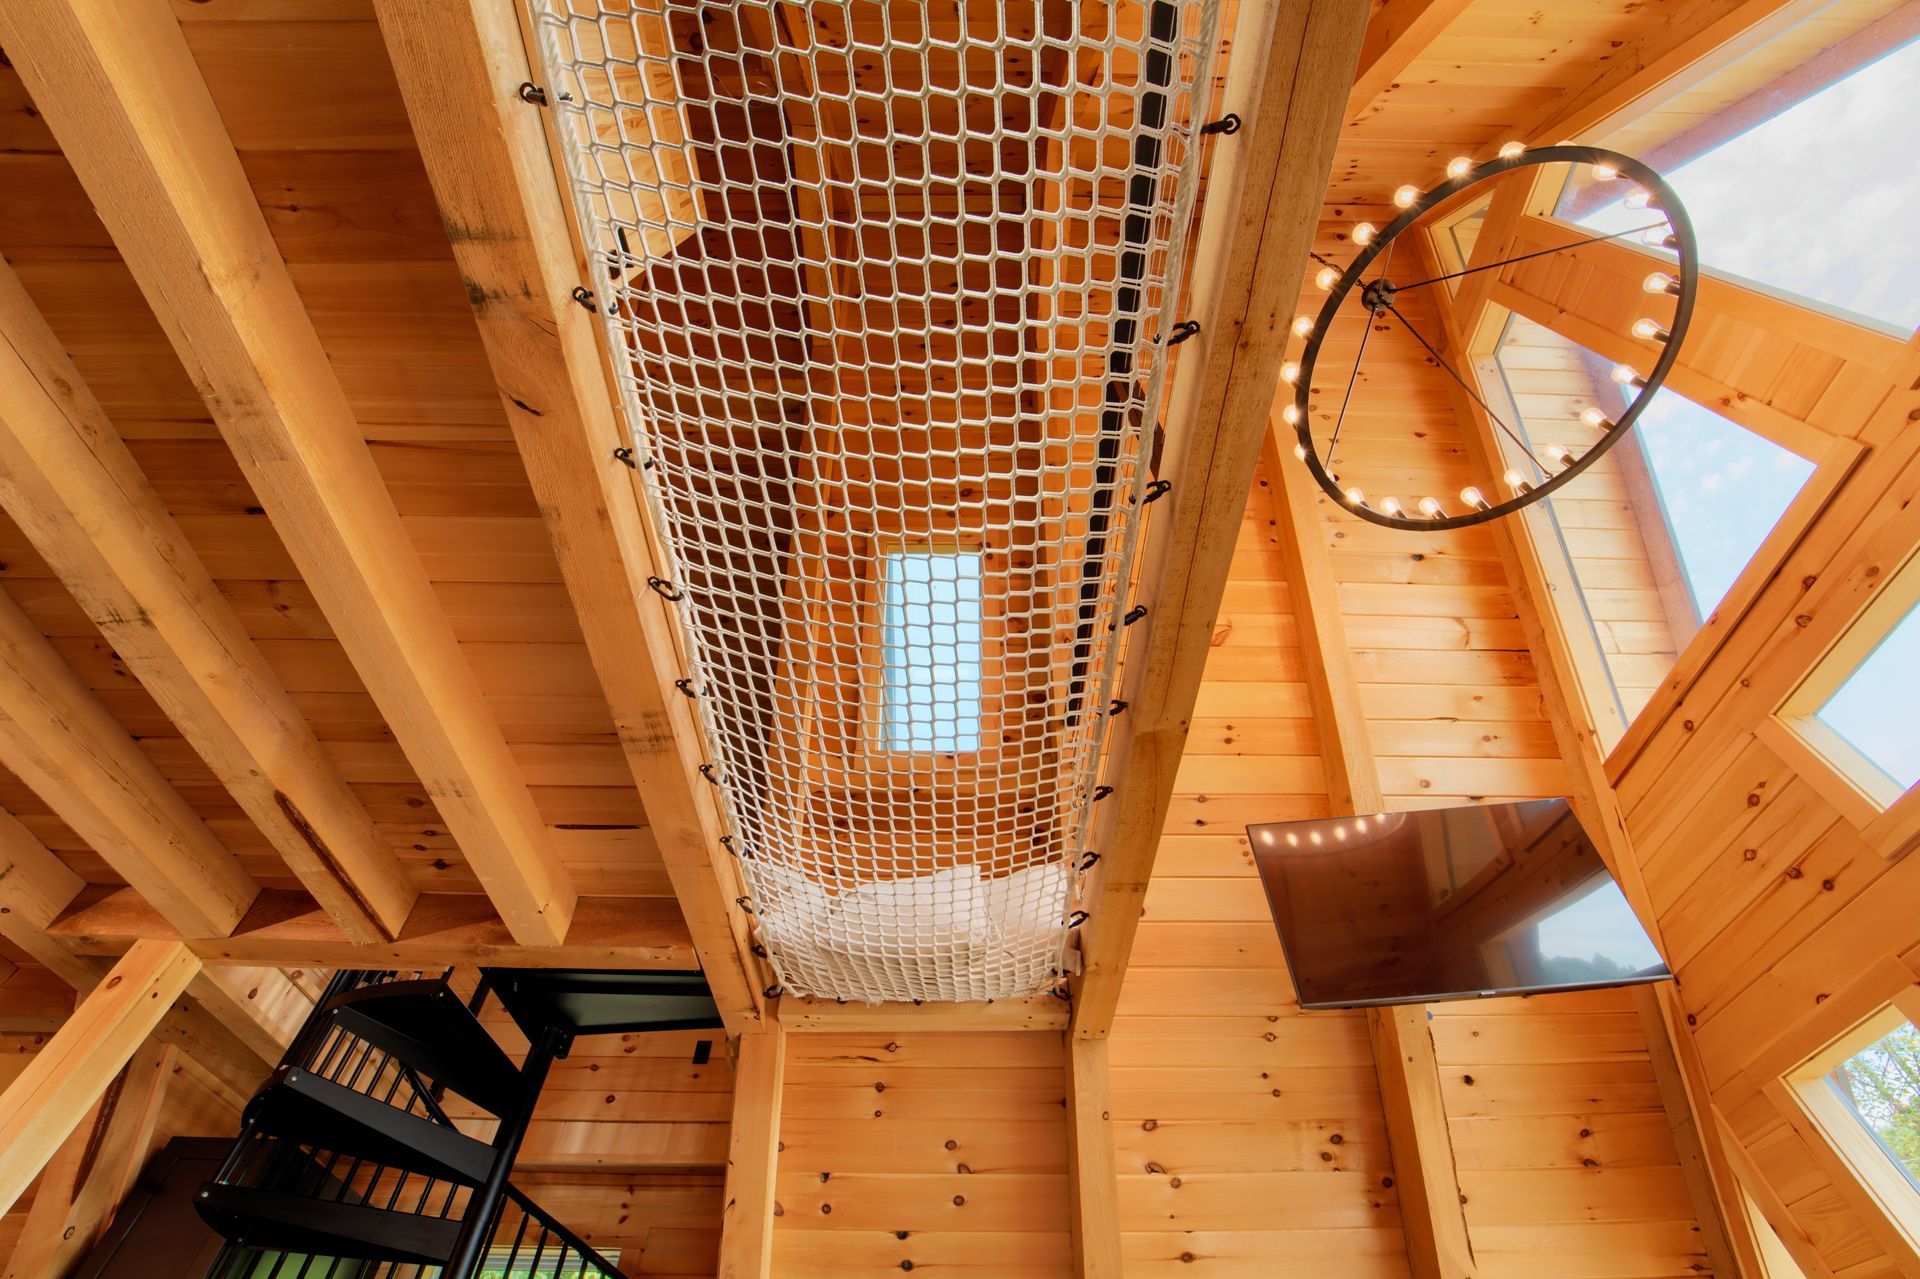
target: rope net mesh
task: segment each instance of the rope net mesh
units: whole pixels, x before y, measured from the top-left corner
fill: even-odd
[[[762,942],[782,985],[798,994],[858,1000],[986,1000],[1034,994],[1059,981],[1116,668],[1125,591],[1150,476],[1174,297],[1197,183],[1197,117],[1210,90],[1219,0],[711,3],[688,0],[535,0],[536,30],[549,99],[619,377],[641,495],[658,538],[705,741]]]

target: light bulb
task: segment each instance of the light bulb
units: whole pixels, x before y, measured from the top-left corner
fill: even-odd
[[[1477,487],[1469,485],[1460,491],[1460,500],[1471,509],[1480,510],[1487,509],[1489,505]]]
[[[1403,509],[1397,497],[1390,496],[1380,500],[1378,504],[1379,511],[1389,516],[1397,518],[1403,515]]]
[[[1365,493],[1357,487],[1350,487],[1345,490],[1344,496],[1349,505],[1357,507],[1365,506]]]
[[[1614,365],[1609,375],[1616,384],[1623,386],[1631,386],[1642,389],[1645,385],[1644,380],[1631,367],[1623,364]]]
[[[1592,173],[1595,181],[1611,181],[1619,175],[1617,167],[1609,163],[1602,162],[1592,165]]]
[[[1504,474],[1503,481],[1517,493],[1523,494],[1531,490],[1532,485],[1519,470],[1510,468]]]
[[[1321,834],[1317,831],[1313,831],[1309,833],[1309,839],[1312,844],[1317,845],[1321,844],[1323,841]]]
[[[1304,315],[1296,317],[1291,327],[1295,336],[1305,337],[1312,332],[1314,325],[1313,319]]]
[[[1652,227],[1642,232],[1639,237],[1641,243],[1650,247],[1672,249],[1677,248],[1678,243],[1677,238],[1667,229],[1659,227]]]
[[[1283,364],[1281,374],[1282,380],[1291,385],[1297,383],[1300,373],[1300,366],[1298,362],[1288,361]]]
[[[1297,404],[1289,403],[1282,409],[1282,419],[1290,425],[1297,425],[1301,417],[1301,412]]]
[[[1297,833],[1288,833],[1286,838],[1290,847],[1299,847],[1299,841]]]
[[[1321,268],[1315,275],[1315,285],[1322,291],[1330,291],[1334,284],[1338,281],[1340,274],[1337,270],[1329,266]]]
[[[1565,446],[1558,444],[1548,444],[1543,451],[1557,465],[1564,469],[1572,464],[1573,457],[1570,451]]]
[[[1307,456],[1307,452],[1303,444],[1296,443],[1293,448],[1294,457],[1299,460],[1304,461]]]
[[[1352,239],[1355,244],[1365,246],[1371,243],[1377,234],[1377,230],[1373,224],[1364,221],[1356,224],[1352,232]]]
[[[1466,174],[1472,167],[1472,162],[1470,158],[1465,156],[1458,156],[1448,162],[1445,172],[1448,178],[1457,179]]]
[[[1580,420],[1586,425],[1592,428],[1598,429],[1613,425],[1604,412],[1597,407],[1589,406],[1581,411]]]
[[[1652,272],[1644,278],[1642,286],[1644,292],[1651,294],[1679,294],[1680,288],[1674,277],[1664,272]]]
[[[1650,318],[1643,317],[1635,321],[1631,329],[1633,336],[1644,341],[1668,341],[1671,336],[1670,331]]]
[[[1521,156],[1526,150],[1525,144],[1518,141],[1509,141],[1501,146],[1498,151],[1498,156],[1503,159],[1512,159]]]
[[[1653,203],[1651,193],[1644,189],[1636,189],[1625,197],[1624,203],[1625,207],[1631,210],[1642,210],[1648,207]]]
[[[1431,496],[1422,497],[1418,505],[1421,512],[1429,518],[1439,518],[1442,514],[1442,507],[1438,500]]]
[[[1411,184],[1401,185],[1394,193],[1393,201],[1396,206],[1403,209],[1411,207],[1417,200],[1420,193],[1418,188]]]

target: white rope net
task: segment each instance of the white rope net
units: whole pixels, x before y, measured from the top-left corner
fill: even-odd
[[[987,1000],[1034,994],[1059,981],[1116,668],[1125,590],[1149,485],[1174,298],[1197,180],[1198,126],[1210,92],[1219,0],[717,3],[694,0],[535,0],[539,56],[617,365],[639,482],[662,548],[704,736],[764,947],[783,986],[798,994],[857,1000]]]

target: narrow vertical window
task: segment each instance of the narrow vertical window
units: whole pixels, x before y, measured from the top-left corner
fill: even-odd
[[[911,549],[887,553],[883,567],[883,741],[893,751],[959,753],[977,751],[980,743],[982,659],[981,555],[977,552]]]

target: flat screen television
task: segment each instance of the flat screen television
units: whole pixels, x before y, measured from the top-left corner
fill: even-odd
[[[1331,1009],[1604,987],[1669,979],[1669,971],[1566,799],[1551,799],[1249,826],[1250,841],[1302,1008]]]

